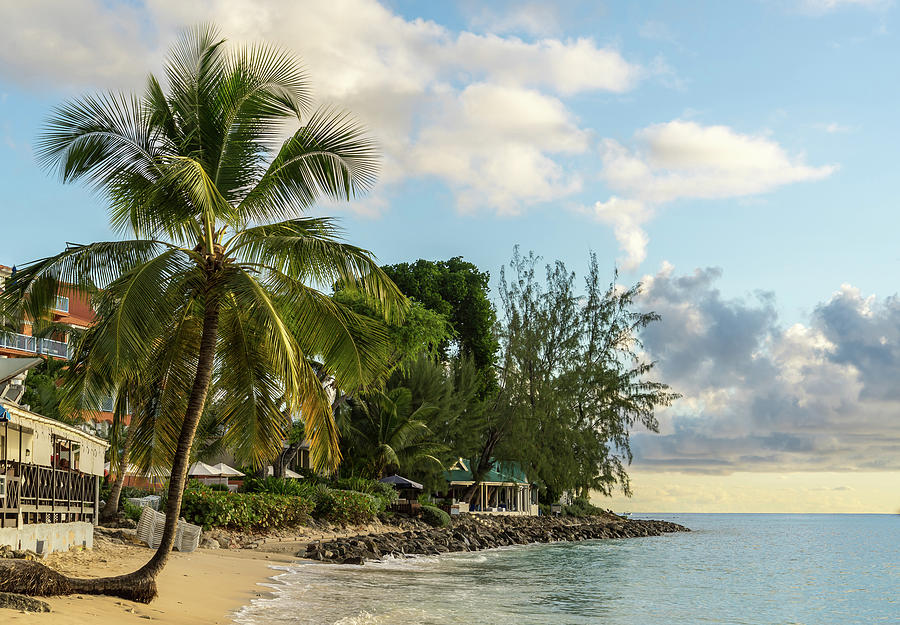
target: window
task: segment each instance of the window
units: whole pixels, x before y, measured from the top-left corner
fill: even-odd
[[[80,444],[74,442],[66,439],[54,437],[53,442],[53,454],[51,460],[51,464],[55,469],[78,470],[80,463]]]
[[[54,309],[62,312],[69,313],[69,298],[62,296],[56,296],[55,304],[54,305]]]

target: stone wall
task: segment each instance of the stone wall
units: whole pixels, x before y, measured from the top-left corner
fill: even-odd
[[[0,528],[0,546],[7,545],[16,550],[30,550],[43,555],[56,551],[64,551],[73,546],[93,547],[93,524],[85,522],[70,522],[72,523],[40,524],[26,524],[18,528]],[[37,544],[42,541],[42,545]]]

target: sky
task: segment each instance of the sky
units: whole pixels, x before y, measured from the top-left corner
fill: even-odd
[[[255,0],[68,0],[0,3],[0,182],[3,192],[0,263],[11,265],[50,255],[71,242],[111,239],[103,199],[80,187],[64,186],[36,164],[32,146],[53,106],[84,91],[141,90],[149,72],[159,73],[166,50],[183,27],[212,20],[232,42],[274,41],[303,57],[318,103],[347,108],[369,128],[384,153],[379,183],[369,196],[347,204],[318,206],[316,212],[340,216],[348,240],[371,249],[383,263],[462,256],[496,277],[516,245],[583,273],[591,250],[626,283],[643,282],[640,306],[663,315],[643,336],[647,357],[657,361],[656,374],[684,397],[659,413],[660,433],[634,432],[634,496],[600,503],[633,511],[707,511],[900,512],[900,301],[897,296],[899,214],[889,182],[897,179],[899,83],[892,77],[899,53],[897,7],[889,0],[748,0],[741,2],[417,2],[406,0],[259,1]]]

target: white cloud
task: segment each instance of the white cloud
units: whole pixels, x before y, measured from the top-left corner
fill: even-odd
[[[147,0],[142,6],[112,5],[101,0],[73,0],[62,5],[52,0],[36,0],[26,3],[0,3],[5,36],[0,46],[0,76],[22,83],[90,89],[109,87],[140,88],[147,71],[157,70],[163,54],[179,28],[212,19],[231,40],[273,40],[299,53],[308,66],[317,97],[354,111],[378,138],[385,154],[382,182],[391,184],[411,175],[432,175],[449,184],[464,209],[479,206],[512,214],[535,202],[556,200],[580,188],[580,176],[570,171],[562,156],[586,150],[586,133],[559,97],[589,91],[623,92],[634,87],[646,70],[626,60],[621,53],[587,38],[565,40],[546,38],[531,42],[509,36],[456,33],[430,20],[405,19],[374,0],[289,1],[223,0]]]
[[[622,261],[625,268],[634,268],[645,258],[645,249],[639,242],[647,240],[640,227],[652,217],[655,207],[682,199],[714,199],[747,197],[768,192],[790,183],[819,180],[828,176],[837,169],[834,165],[815,167],[806,164],[801,156],[791,156],[778,143],[767,137],[741,134],[726,126],[704,126],[692,121],[676,120],[643,128],[635,134],[635,147],[629,149],[611,138],[602,142],[603,164],[601,175],[616,195],[606,201],[597,202],[594,207],[598,219],[616,225],[616,236],[627,255]]]
[[[531,90],[480,83],[469,86],[447,105],[436,120],[420,133],[404,165],[410,170],[444,179],[456,190],[460,207],[467,211],[487,205],[504,214],[516,214],[524,203],[546,201],[578,191],[581,183],[577,175],[569,174],[551,158],[551,154],[578,154],[588,149],[589,134],[579,129],[574,119],[559,100]]]
[[[560,17],[558,13],[558,6],[552,3],[540,2],[517,2],[513,4],[501,5],[494,4],[490,5],[477,3],[474,7],[468,22],[473,29],[499,34],[506,33],[525,33],[537,36],[543,36],[560,32]]]
[[[830,134],[845,133],[849,132],[853,129],[850,126],[842,125],[835,122],[828,123],[824,123],[816,124],[814,127],[825,132]]]
[[[640,68],[624,60],[619,52],[611,48],[598,48],[593,40],[585,38],[572,40],[544,39],[532,44],[515,38],[461,33],[452,48],[452,53],[461,69],[485,73],[489,78],[505,84],[544,86],[564,95],[593,90],[600,90],[622,93],[634,87],[641,73]]]

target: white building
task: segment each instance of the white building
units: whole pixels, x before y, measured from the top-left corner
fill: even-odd
[[[25,372],[40,360],[28,358],[0,358],[0,544],[47,553],[75,545],[92,546],[93,527],[99,514],[99,485],[104,473],[104,457],[108,444],[103,440],[67,424],[30,412],[16,402],[22,395],[15,387],[21,385]]]

